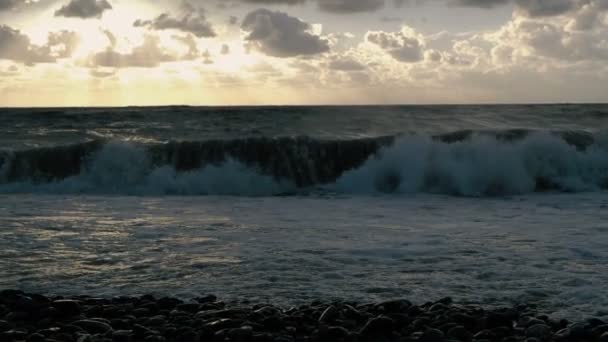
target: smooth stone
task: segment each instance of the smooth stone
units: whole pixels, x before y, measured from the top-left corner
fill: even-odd
[[[273,316],[271,316],[263,320],[261,323],[266,329],[271,330],[279,330],[283,328],[285,324],[284,323],[282,319],[277,315]]]
[[[327,338],[333,341],[337,341],[342,340],[346,338],[350,335],[350,333],[346,328],[338,326],[332,326],[327,329]]]
[[[151,312],[149,309],[145,308],[139,308],[134,310],[130,313],[132,314],[136,317],[140,318],[141,317],[145,317],[149,316]]]
[[[379,316],[369,320],[361,330],[361,334],[364,335],[382,333],[387,333],[393,330],[394,322],[392,319],[386,316]]]
[[[473,334],[470,333],[465,327],[461,326],[457,326],[450,328],[447,332],[447,337],[456,339],[462,342],[471,342],[473,338]]]
[[[187,303],[183,304],[180,304],[176,306],[176,308],[177,310],[191,313],[197,313],[199,310],[200,304],[194,303]]]
[[[390,313],[397,313],[406,312],[411,306],[412,308],[412,304],[410,301],[403,299],[397,299],[399,300],[386,301],[376,305],[377,308],[383,308],[385,312]]]
[[[544,324],[535,324],[526,329],[526,337],[530,337],[540,339],[538,340],[544,341],[549,340],[553,334],[550,327]]]
[[[213,295],[207,295],[205,296],[196,298],[195,300],[199,303],[202,304],[213,303],[217,301],[217,297]]]
[[[428,329],[420,336],[419,341],[422,342],[443,342],[445,341],[445,337],[444,333],[440,330],[436,329]]]
[[[15,340],[20,341],[25,339],[27,335],[27,331],[22,330],[18,329],[14,329],[12,330],[6,331],[2,333],[0,333],[0,341],[11,341]]]
[[[65,315],[76,315],[80,314],[81,310],[81,307],[78,301],[72,300],[56,300],[52,302],[52,306],[56,309],[61,313]]]
[[[518,326],[522,327],[527,328],[533,325],[540,324],[546,324],[546,322],[537,318],[528,316],[524,316],[518,320],[517,325]]]
[[[338,313],[338,310],[333,305],[329,305],[323,312],[320,316],[318,320],[320,322],[327,322],[331,321],[335,319]]]
[[[155,327],[162,326],[164,326],[167,322],[165,316],[159,315],[157,316],[151,317],[148,319],[147,320],[147,325]]]
[[[74,325],[82,328],[88,332],[92,334],[102,333],[102,334],[107,332],[113,330],[111,326],[107,323],[96,320],[88,319],[81,320],[71,323]]]
[[[474,339],[477,340],[484,340],[482,339],[492,340],[496,339],[496,335],[490,330],[484,329],[486,330],[483,330],[474,335]]]
[[[175,337],[174,341],[177,342],[198,342],[201,340],[200,339],[199,335],[195,332],[190,330],[182,333]]]
[[[160,309],[172,310],[173,309],[178,305],[182,303],[184,303],[180,300],[175,298],[164,297],[164,298],[159,299],[156,304],[158,305]]]
[[[166,342],[166,339],[164,337],[160,336],[149,336],[144,339],[144,342]]]
[[[132,337],[133,335],[133,331],[129,330],[117,330],[112,333],[112,340],[115,342],[130,342],[134,339]]]
[[[10,330],[11,328],[11,324],[8,322],[4,320],[0,320],[0,332],[4,332]]]
[[[75,342],[75,341],[71,334],[69,334],[64,332],[53,335],[52,338],[54,339],[61,342]]]
[[[242,324],[242,320],[235,320],[227,318],[225,319],[221,319],[205,324],[204,327],[205,328],[215,332],[225,329],[230,328],[235,328],[241,325]]]
[[[47,338],[43,335],[38,333],[34,333],[34,334],[29,335],[26,340],[26,342],[42,342]]]
[[[238,328],[230,329],[227,333],[228,337],[232,340],[240,341],[247,340],[251,339],[253,335],[253,329],[250,325],[246,325]]]
[[[608,332],[608,324],[603,324],[605,325],[600,325],[593,328],[591,332],[593,336],[600,336],[605,333]]]

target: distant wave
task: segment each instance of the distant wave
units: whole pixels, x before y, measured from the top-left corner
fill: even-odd
[[[466,196],[485,196],[519,194],[541,191],[562,191],[566,192],[595,191],[608,188],[608,135],[582,132],[544,132],[520,130],[501,131],[462,131],[436,136],[414,135],[348,140],[317,140],[306,137],[286,138],[262,138],[147,144],[119,141],[96,141],[73,145],[0,153],[0,193],[70,193],[148,195],[229,195],[262,196],[307,192],[315,189],[354,194],[426,192]]]

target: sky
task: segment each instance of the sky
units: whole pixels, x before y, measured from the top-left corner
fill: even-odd
[[[0,106],[116,106],[137,105],[392,104],[606,102],[608,98],[608,0],[187,0],[0,0]]]

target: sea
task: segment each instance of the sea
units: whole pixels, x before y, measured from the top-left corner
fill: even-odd
[[[148,294],[189,298],[211,293],[226,301],[267,302],[287,306],[314,301],[347,300],[369,302],[406,297],[417,304],[449,296],[460,303],[502,307],[531,302],[548,315],[573,319],[592,316],[608,317],[608,105],[580,104],[547,105],[335,106],[55,108],[0,108],[0,287],[56,295],[86,294],[102,297]]]

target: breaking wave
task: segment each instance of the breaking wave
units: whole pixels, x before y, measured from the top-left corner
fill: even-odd
[[[576,192],[608,189],[608,139],[605,134],[592,134],[581,132],[531,132],[523,129],[497,132],[482,132],[464,131],[438,136],[395,136],[364,139],[327,141],[308,138],[260,138],[143,145],[131,142],[97,141],[74,145],[4,153],[0,154],[0,193],[66,193],[152,195],[225,195],[264,196],[309,192],[315,190],[357,194],[426,192],[464,196],[493,196],[548,191]]]

